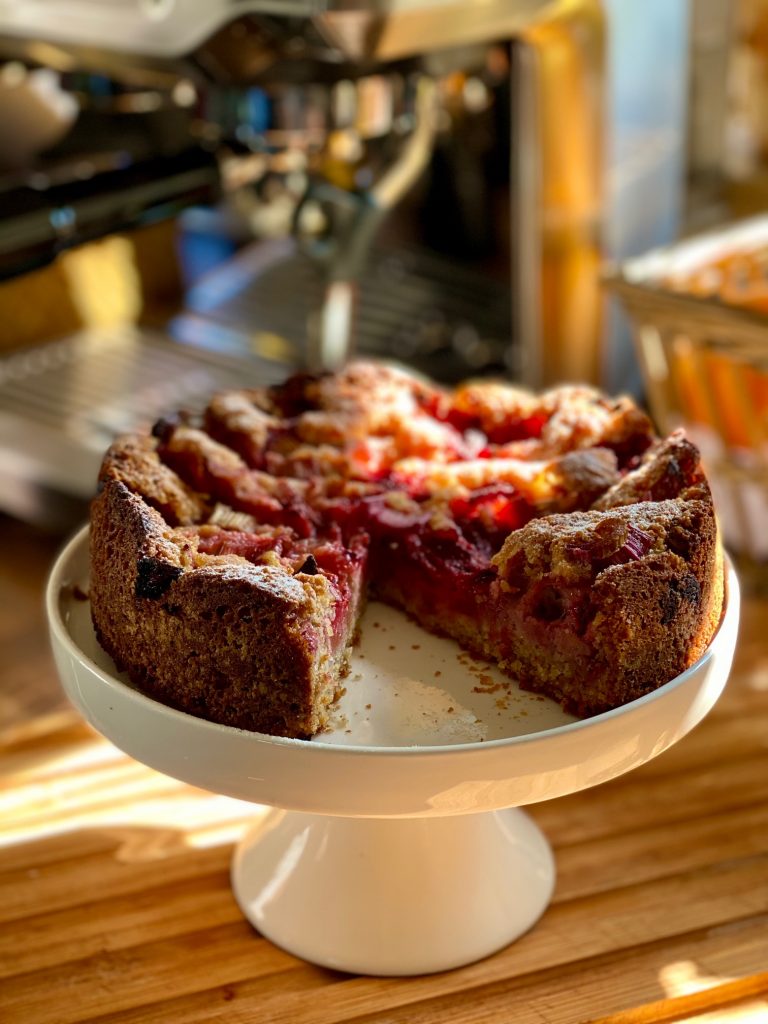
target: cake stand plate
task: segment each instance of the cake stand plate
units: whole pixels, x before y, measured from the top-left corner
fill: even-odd
[[[174,778],[230,797],[270,806],[237,848],[232,869],[233,892],[246,917],[268,938],[294,954],[327,967],[367,974],[406,975],[443,970],[472,962],[508,944],[532,926],[549,904],[556,874],[547,839],[519,806],[561,796],[610,780],[661,753],[693,728],[710,710],[727,682],[740,617],[738,583],[729,567],[727,607],[719,630],[705,654],[688,670],[652,694],[616,710],[581,722],[548,700],[522,691],[493,668],[472,658],[451,642],[430,636],[394,610],[374,604],[367,608],[347,685],[328,732],[310,741],[279,738],[218,725],[169,708],[138,692],[99,647],[89,619],[87,529],[65,547],[51,572],[46,599],[53,650],[62,683],[72,703],[97,730],[132,757]]]

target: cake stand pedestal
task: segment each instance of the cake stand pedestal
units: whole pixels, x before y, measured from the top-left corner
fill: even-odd
[[[521,811],[514,809],[450,817],[384,819],[335,817],[275,810],[242,841],[234,857],[232,880],[236,900],[249,920],[272,942],[312,962],[357,973],[396,975],[420,974],[452,968],[481,958],[503,947],[529,929],[549,905],[555,878],[553,857],[548,842],[533,821]]]
[[[727,607],[719,630],[705,654],[691,668],[649,696],[590,720],[575,721],[549,702],[509,690],[509,682],[480,671],[449,641],[433,639],[389,609],[369,608],[347,691],[333,731],[311,742],[278,738],[217,725],[170,709],[135,690],[96,643],[83,595],[88,585],[87,533],[83,530],[62,552],[48,581],[47,606],[54,656],[68,698],[98,731],[135,759],[184,782],[235,798],[269,806],[235,851],[232,873],[233,892],[245,915],[265,936],[295,955],[334,969],[381,975],[411,975],[448,969],[477,960],[508,944],[533,925],[550,902],[556,872],[547,839],[519,806],[565,795],[609,780],[657,756],[693,728],[709,711],[727,682],[740,619],[738,585],[729,569]]]

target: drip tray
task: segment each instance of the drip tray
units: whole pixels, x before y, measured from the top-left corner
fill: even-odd
[[[382,244],[374,247],[358,278],[354,330],[356,353],[397,360],[445,383],[453,383],[479,373],[516,373],[515,350],[510,346],[511,304],[508,280],[501,280],[423,248]],[[260,345],[276,345],[279,357],[296,358],[292,345],[306,337],[307,327],[323,304],[326,272],[290,239],[279,239],[246,248],[220,269],[202,279],[187,295],[187,312],[171,324],[172,332],[194,339],[202,318],[206,332],[214,322],[223,330],[248,331],[253,351],[262,351]]]
[[[48,528],[66,530],[85,519],[88,502],[93,495],[103,452],[117,433],[154,422],[160,415],[179,408],[202,409],[213,390],[274,383],[285,377],[287,365],[245,353],[243,345],[212,328],[207,337],[209,349],[182,343],[158,331],[129,326],[106,330],[88,330],[0,360],[0,508],[5,512]]]

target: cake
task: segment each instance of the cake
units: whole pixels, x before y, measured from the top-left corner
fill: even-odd
[[[647,416],[628,398],[612,399],[589,387],[563,386],[538,395],[500,382],[470,382],[450,391],[389,366],[357,361],[335,375],[294,375],[281,386],[215,394],[203,414],[160,420],[151,432],[117,438],[104,457],[91,516],[91,610],[98,641],[140,689],[164,703],[214,722],[281,736],[308,737],[323,729],[343,683],[366,595],[394,604],[431,632],[452,637],[469,650],[496,663],[523,687],[543,693],[580,716],[595,715],[653,691],[689,666],[706,648],[719,622],[724,592],[713,504],[696,448],[680,432],[658,439]]]

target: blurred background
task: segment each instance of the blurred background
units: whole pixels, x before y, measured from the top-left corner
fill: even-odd
[[[114,434],[179,407],[195,408],[219,386],[278,381],[293,368],[332,369],[354,353],[397,360],[448,383],[475,375],[499,375],[536,387],[577,379],[633,394],[650,409],[662,431],[684,424],[705,451],[728,544],[760,582],[768,559],[768,320],[768,55],[768,0],[407,0],[0,0],[0,496],[4,643],[28,650],[38,634],[40,580],[61,537],[85,518],[102,452]],[[30,684],[40,665],[26,657]]]

